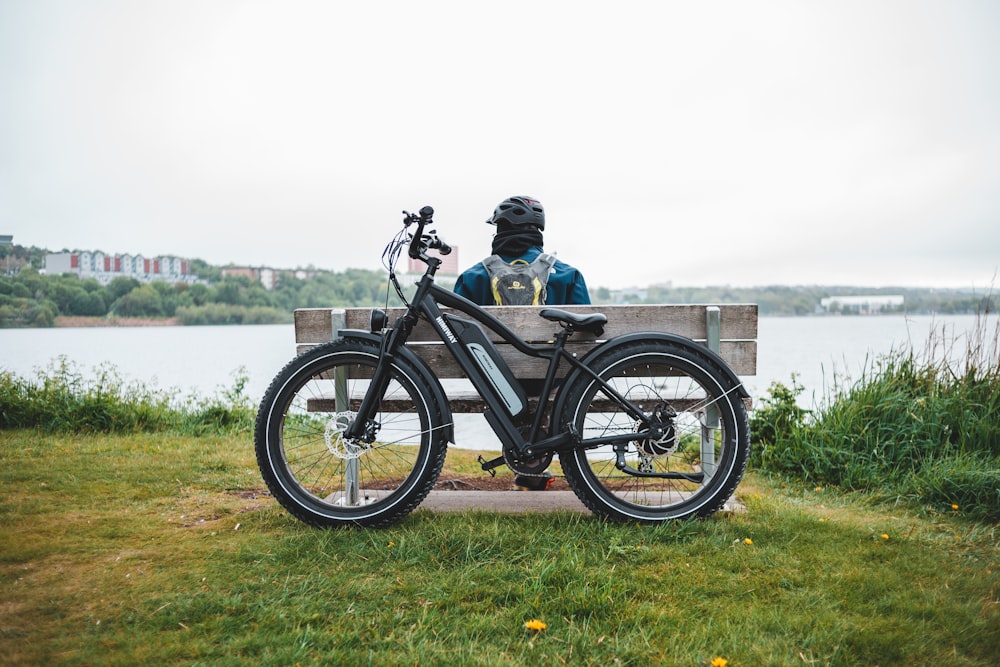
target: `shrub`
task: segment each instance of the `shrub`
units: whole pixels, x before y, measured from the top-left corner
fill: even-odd
[[[773,382],[768,389],[770,396],[761,398],[760,405],[753,411],[750,421],[750,429],[752,441],[751,454],[751,465],[772,469],[784,467],[776,457],[784,457],[789,451],[786,443],[804,427],[806,419],[810,413],[798,405],[796,399],[804,388],[796,382],[796,375],[792,375],[792,388],[790,388],[779,382]]]
[[[176,309],[176,316],[182,325],[219,325],[242,324],[269,324],[286,323],[291,321],[291,315],[279,309],[263,306],[255,306],[251,307],[225,304],[208,304],[200,306],[181,306]]]

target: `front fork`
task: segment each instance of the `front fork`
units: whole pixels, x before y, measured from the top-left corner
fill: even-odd
[[[374,419],[391,378],[390,369],[395,357],[395,352],[404,344],[417,320],[415,316],[408,312],[400,318],[384,340],[374,372],[367,391],[364,396],[353,419],[343,433],[343,438],[368,444],[375,441],[380,426]]]

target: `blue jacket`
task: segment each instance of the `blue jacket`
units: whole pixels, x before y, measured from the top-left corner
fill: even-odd
[[[547,284],[546,305],[590,304],[589,292],[582,274],[579,270],[557,259]],[[489,274],[481,262],[468,269],[460,275],[455,285],[454,292],[480,305],[494,305]],[[516,257],[500,256],[508,263],[521,259],[529,263],[535,260],[543,251],[542,247],[536,246],[526,251],[523,255]]]

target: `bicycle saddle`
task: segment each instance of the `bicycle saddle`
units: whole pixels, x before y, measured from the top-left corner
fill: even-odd
[[[604,326],[607,322],[607,316],[601,313],[585,314],[576,314],[553,308],[544,308],[538,313],[541,317],[547,320],[562,323],[571,329],[591,333],[596,336],[600,336],[604,331]]]

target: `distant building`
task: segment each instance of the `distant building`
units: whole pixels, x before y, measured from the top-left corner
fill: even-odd
[[[159,281],[170,283],[194,283],[199,281],[191,272],[190,261],[166,255],[154,258],[145,258],[140,255],[106,255],[100,252],[48,254],[45,259],[45,271],[50,275],[59,275],[65,273],[75,274],[81,279],[94,279],[104,286],[117,277],[132,278],[144,283]]]
[[[268,290],[273,290],[277,282],[279,272],[273,268],[263,267],[226,267],[221,270],[222,277],[237,276],[241,276],[246,277],[254,281],[258,281]]]
[[[441,255],[435,250],[429,251],[427,255],[441,259],[442,263],[438,271],[438,275],[447,276],[459,276],[459,254],[457,246],[453,246],[451,254],[445,255]],[[419,275],[423,274],[425,267],[424,263],[417,259],[409,258],[407,268],[407,274],[415,274]]]
[[[834,296],[821,299],[820,304],[823,310],[827,312],[839,312],[865,315],[870,314],[876,314],[884,310],[891,310],[901,308],[904,303],[904,295],[871,295],[869,296]]]

